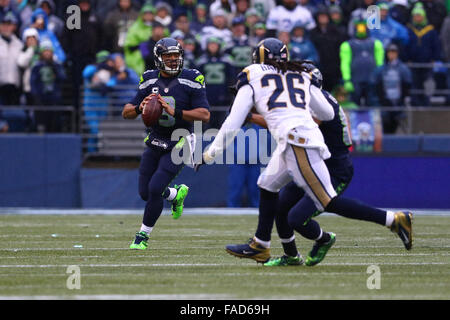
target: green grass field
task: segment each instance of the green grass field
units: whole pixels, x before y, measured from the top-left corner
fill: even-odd
[[[160,218],[152,234],[147,252],[138,252],[127,249],[141,221],[141,217],[134,215],[0,215],[0,298],[67,298],[92,299],[96,298],[193,299],[418,299],[450,299],[450,216],[417,216],[414,221],[415,239],[413,249],[407,253],[398,237],[383,227],[373,224],[349,220],[334,216],[322,216],[319,220],[324,229],[337,233],[337,242],[320,265],[313,267],[265,267],[250,260],[234,258],[224,251],[225,244],[245,242],[255,231],[257,216],[186,215],[176,221],[165,215]],[[66,272],[69,265],[79,265],[81,273],[81,289],[69,290],[65,284],[69,276]],[[369,290],[367,286],[369,265],[378,265],[381,271],[381,288]],[[313,244],[297,236],[297,243],[301,253],[305,256]],[[278,237],[274,234],[272,241],[272,255],[282,254]]]

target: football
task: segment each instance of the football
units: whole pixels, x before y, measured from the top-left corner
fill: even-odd
[[[157,96],[152,96],[148,101],[143,108],[142,117],[144,124],[148,127],[155,125],[162,114],[163,110],[162,104],[159,102]]]

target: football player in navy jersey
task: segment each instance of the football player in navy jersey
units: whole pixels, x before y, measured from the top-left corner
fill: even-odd
[[[170,184],[183,167],[183,164],[175,164],[171,157],[171,150],[176,147],[181,149],[185,139],[177,141],[171,141],[172,132],[182,128],[192,132],[194,121],[210,122],[209,104],[206,95],[204,76],[198,71],[194,69],[183,69],[184,55],[182,47],[174,38],[163,38],[157,42],[154,48],[155,64],[158,70],[148,70],[142,75],[137,94],[132,101],[124,106],[122,114],[124,119],[136,119],[142,112],[143,108],[152,96],[156,95],[163,107],[163,112],[157,123],[148,129],[148,135],[145,141],[147,147],[142,156],[139,171],[139,194],[146,203],[142,225],[130,248],[143,250],[147,249],[149,236],[163,209],[164,198],[172,203],[172,217],[177,220],[183,212],[183,204],[189,189],[186,185],[175,186],[170,188]]]

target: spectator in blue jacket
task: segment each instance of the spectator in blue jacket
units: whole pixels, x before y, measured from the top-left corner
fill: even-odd
[[[319,63],[319,56],[315,47],[313,43],[309,39],[307,35],[306,25],[307,24],[301,21],[297,21],[293,26],[291,33],[290,49],[293,60],[306,60],[313,61],[315,65]]]
[[[46,12],[48,19],[48,29],[54,33],[58,38],[59,39],[61,38],[63,31],[65,27],[63,20],[56,15],[56,8],[55,4],[53,0],[38,0],[37,4],[37,8],[38,7],[42,9]]]
[[[386,3],[381,3],[378,5],[380,9],[380,28],[375,28],[370,30],[370,37],[380,40],[385,48],[391,43],[393,42],[403,47],[407,45],[409,40],[408,29],[404,26],[389,16],[389,5]]]
[[[48,17],[46,13],[43,9],[39,8],[34,11],[32,18],[32,23],[31,27],[35,27],[38,31],[40,40],[43,41],[47,39],[52,43],[53,51],[56,57],[56,62],[63,64],[66,60],[66,55],[57,37],[53,32],[48,29]]]
[[[409,36],[410,40],[406,48],[407,62],[431,64],[441,60],[441,51],[439,39],[439,36],[433,25],[429,24],[428,23],[425,10],[419,6],[416,6],[412,12],[412,24],[408,25]],[[425,66],[424,67],[414,68],[413,71],[413,89],[424,90],[424,82],[432,76],[432,68]],[[429,106],[429,98],[424,94],[414,94],[411,98],[412,105],[419,106]]]
[[[30,82],[31,86],[31,92],[33,96],[33,100],[36,105],[49,106],[62,105],[62,84],[65,78],[64,70],[61,65],[56,62],[54,58],[54,54],[52,45],[50,41],[45,40],[40,43],[40,59],[32,69]],[[46,112],[40,111],[35,113],[35,120],[39,132],[62,132],[63,116],[60,112]]]
[[[123,56],[119,53],[111,55],[111,59],[114,63],[114,67],[112,75],[110,79],[106,84],[109,89],[110,101],[110,107],[112,107],[112,115],[120,115],[122,111],[122,107],[132,99],[135,95],[136,91],[136,87],[139,83],[140,79],[136,72],[132,69],[127,67],[124,60]]]
[[[409,91],[411,87],[412,77],[410,69],[403,63],[399,59],[399,48],[396,44],[391,44],[387,47],[386,54],[386,64],[380,67],[375,70],[373,80],[379,100],[380,104],[387,107],[393,107],[406,106],[405,98],[409,95]],[[382,111],[383,128],[385,133],[395,133],[400,122],[404,115],[404,113],[400,111]]]
[[[99,51],[96,56],[96,63],[86,66],[83,72],[84,86],[84,97],[83,106],[85,118],[89,128],[89,133],[93,136],[88,139],[88,152],[94,152],[97,150],[97,138],[94,136],[98,134],[99,123],[107,116],[108,100],[106,84],[110,81],[114,71],[114,63],[109,52],[107,51]]]

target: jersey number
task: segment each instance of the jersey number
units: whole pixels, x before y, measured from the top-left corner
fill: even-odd
[[[275,83],[275,89],[268,102],[268,106],[269,110],[276,108],[287,108],[287,103],[283,101],[278,101],[279,96],[284,92],[285,88],[281,75],[277,74],[268,74],[261,79],[261,83],[262,87],[266,87],[270,86],[270,79]],[[304,81],[300,74],[288,73],[286,76],[286,80],[287,88],[289,95],[290,101],[293,106],[299,108],[305,108],[305,94],[304,90],[295,86],[296,82],[303,85]]]

